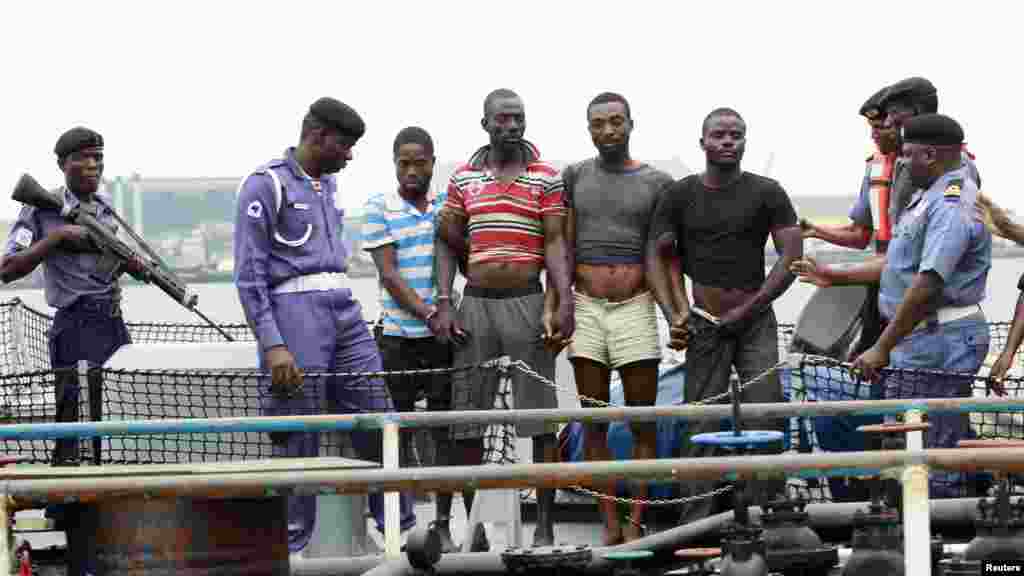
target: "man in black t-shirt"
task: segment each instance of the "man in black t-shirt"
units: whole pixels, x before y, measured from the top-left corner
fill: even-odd
[[[671,310],[671,346],[679,349],[687,346],[685,400],[693,403],[727,391],[733,367],[743,384],[766,372],[772,372],[742,391],[743,402],[783,402],[783,393],[778,375],[773,369],[778,363],[777,322],[771,305],[795,280],[788,266],[802,256],[801,230],[789,197],[776,181],[740,170],[746,139],[746,126],[738,112],[722,107],[711,112],[704,121],[700,144],[706,155],[706,172],[678,181],[664,193],[655,213],[647,259],[655,295],[663,310]],[[683,448],[686,457],[713,456],[713,450],[689,442],[691,435],[719,430],[718,422],[690,421]],[[683,512],[683,524],[712,514],[710,498],[689,505]],[[689,305],[682,280],[672,273],[672,256],[679,255],[683,273],[693,279],[693,306]],[[785,421],[748,419],[742,422],[743,430],[783,430]],[[769,234],[781,256],[766,277],[765,272],[765,246]],[[682,490],[691,495],[710,491],[713,487],[704,483],[691,483]],[[767,492],[777,493],[784,488],[781,482],[759,482]],[[775,445],[767,451],[778,452],[782,446]]]

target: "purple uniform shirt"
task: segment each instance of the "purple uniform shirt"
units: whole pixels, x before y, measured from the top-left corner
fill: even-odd
[[[59,309],[68,308],[82,295],[112,298],[120,298],[120,288],[117,281],[107,282],[100,268],[101,254],[97,252],[76,252],[62,247],[52,252],[43,262],[44,282],[44,293],[49,306]],[[53,231],[70,223],[57,212],[24,205],[10,232],[4,248],[4,259],[25,249],[46,238]],[[103,203],[92,203],[96,209],[95,215],[99,221],[107,225],[116,233],[117,225],[109,208],[111,198],[104,191],[96,194]],[[79,199],[64,186],[54,192],[63,197],[65,204],[74,208],[80,204]]]
[[[272,311],[270,295],[272,288],[291,278],[324,272],[345,272],[347,268],[347,252],[341,237],[343,210],[335,207],[336,183],[332,175],[315,180],[306,175],[294,158],[295,148],[288,148],[283,158],[271,161],[246,177],[240,185],[236,207],[234,237],[234,279],[246,318],[263,350],[284,343]],[[275,183],[267,170],[273,170],[281,184],[281,193],[278,199]]]

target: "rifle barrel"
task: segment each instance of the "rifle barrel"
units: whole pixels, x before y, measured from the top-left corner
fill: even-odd
[[[94,241],[123,260],[138,259],[146,267],[145,282],[154,284],[174,300],[197,315],[214,328],[228,341],[235,341],[226,331],[198,310],[195,296],[191,298],[186,284],[147,246],[142,238],[137,234],[112,210],[115,218],[140,246],[155,257],[155,262],[144,262],[132,248],[123,242],[109,229],[90,214],[81,210],[65,210],[63,198],[48,191],[39,184],[31,175],[24,173],[18,181],[12,194],[14,200],[37,208],[57,210],[65,218],[88,229]]]

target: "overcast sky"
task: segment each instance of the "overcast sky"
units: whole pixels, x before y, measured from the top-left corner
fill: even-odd
[[[631,151],[637,159],[666,160],[676,156],[696,170],[704,164],[697,142],[702,117],[717,105],[739,109],[748,122],[747,170],[762,171],[771,152],[775,154],[772,173],[792,195],[827,194],[848,196],[857,192],[869,143],[866,123],[856,114],[863,100],[882,86],[915,74],[927,77],[938,86],[940,110],[962,122],[988,193],[1024,213],[1024,195],[1012,175],[1024,119],[1010,107],[1022,97],[1020,10],[1013,2],[568,2],[420,2],[351,0],[347,2],[36,2],[6,4],[0,54],[5,80],[0,96],[0,219],[13,219],[16,208],[9,192],[21,172],[29,172],[47,186],[62,182],[51,150],[59,134],[79,123],[99,131],[106,139],[106,177],[136,173],[146,177],[240,176],[297,141],[301,118],[313,100],[327,94],[351,104],[367,121],[367,133],[354,150],[355,159],[340,176],[344,205],[359,208],[369,193],[394,187],[391,149],[394,136],[405,125],[421,125],[433,135],[439,160],[462,160],[486,140],[479,123],[485,93],[497,87],[513,88],[525,99],[528,136],[548,159],[572,161],[594,154],[585,123],[585,104],[601,90],[621,91],[630,100],[635,121]]]

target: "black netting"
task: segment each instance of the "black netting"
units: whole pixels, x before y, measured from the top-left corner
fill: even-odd
[[[53,321],[53,317],[27,306],[18,298],[0,302],[0,373],[7,374],[39,370],[50,369],[47,335]],[[146,323],[128,322],[128,330],[134,343],[185,342],[189,343],[218,342],[223,341],[223,336],[214,328],[204,324]],[[245,324],[230,324],[220,326],[237,341],[253,341],[253,335]]]
[[[991,339],[988,359],[977,374],[962,374],[930,370],[884,369],[879,382],[871,383],[854,378],[850,373],[849,366],[811,356],[796,369],[785,369],[782,375],[787,398],[791,402],[928,398],[951,396],[949,390],[957,390],[952,396],[981,398],[993,396],[988,379],[988,364],[1003,350],[1009,330],[1009,323],[990,323],[989,328]],[[872,450],[871,439],[856,430],[857,426],[899,419],[893,416],[886,417],[865,415],[836,417],[796,417],[790,419],[790,450],[798,452]],[[925,420],[948,431],[944,439],[1024,439],[1024,414],[1013,412],[987,412],[956,415],[944,413],[925,415]],[[844,498],[841,494],[854,483],[844,479],[811,478],[807,479],[789,479],[791,493],[813,501],[827,501],[835,499],[863,500],[866,496],[866,485]],[[990,475],[984,473],[954,480],[956,496],[971,496],[986,492],[990,485]],[[1008,396],[1018,397],[1024,385],[1024,378],[1008,375],[1003,382]],[[1019,358],[1017,366],[1024,366],[1024,358]]]
[[[81,381],[93,383],[78,389],[76,419],[135,420],[245,416],[260,416],[273,398],[260,376],[250,371],[93,370]],[[4,423],[55,422],[57,380],[62,376],[78,383],[78,371],[60,373],[50,370],[46,336],[53,319],[15,299],[0,303],[0,416]],[[204,461],[261,458],[278,455],[268,433],[204,433],[89,439],[79,442],[75,454],[83,460],[103,463]],[[799,369],[783,368],[780,373],[787,399],[792,402],[890,397],[920,397],[922,388],[936,378],[950,375],[917,371],[889,371],[885,384],[876,387],[852,378],[846,369],[833,363],[807,361]],[[833,417],[790,417],[787,450],[805,452],[856,448],[856,418],[836,429]],[[204,324],[128,323],[133,342],[218,342],[222,338],[216,330]],[[970,437],[1024,439],[1024,414],[1005,413],[968,414]],[[329,398],[324,378],[307,377],[301,402],[288,412],[314,414],[339,411],[337,398]],[[515,426],[495,425],[485,432],[488,449],[487,462],[515,461]],[[8,440],[3,443],[3,453],[25,455],[38,463],[51,462],[56,442],[40,440]],[[793,494],[816,502],[834,499],[828,478],[795,478],[788,481]],[[364,400],[382,400],[388,376],[348,380],[348,391],[363,394]],[[353,454],[351,434],[321,433],[321,454]],[[987,366],[979,374],[961,376],[965,396],[985,397],[991,394],[986,384]],[[1009,323],[991,323],[990,359],[1000,352],[1006,341]],[[779,325],[780,358],[787,354],[794,331],[793,325]],[[1009,376],[1004,383],[1010,396],[1019,396],[1024,379]],[[223,326],[237,340],[253,339],[245,325]],[[496,408],[505,408],[512,400],[506,386],[496,400]],[[470,374],[469,378],[493,378],[494,365],[462,369],[492,371],[488,374]],[[508,367],[500,370],[507,377]]]
[[[388,373],[305,373],[301,390],[287,396],[270,391],[269,378],[255,371],[149,370],[118,370],[93,368],[82,378],[76,370],[46,371],[0,377],[0,400],[5,407],[3,414],[7,423],[54,422],[55,418],[56,394],[77,408],[76,418],[61,417],[60,421],[86,421],[149,420],[281,415],[308,415],[363,412],[381,413],[390,411],[389,379],[409,380],[407,375],[394,376]],[[207,431],[192,433],[108,437],[80,440],[5,440],[3,453],[29,455],[33,461],[75,460],[96,463],[173,463],[254,459],[278,456],[353,456],[380,461],[380,432],[324,432],[316,433]],[[474,377],[496,370],[491,364],[453,369]],[[501,442],[489,444],[502,453],[491,457],[500,462],[509,445]],[[504,427],[497,427],[492,435],[502,440]]]

